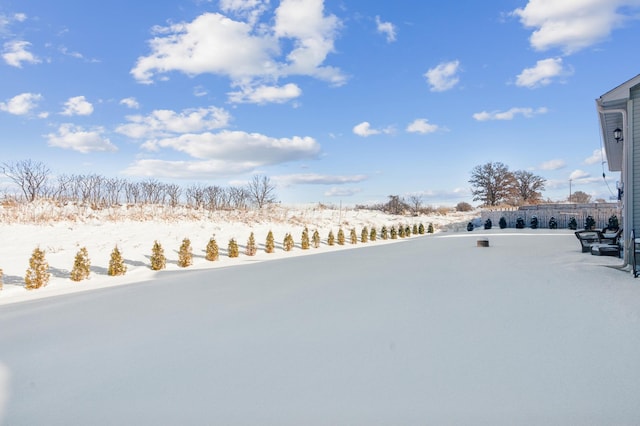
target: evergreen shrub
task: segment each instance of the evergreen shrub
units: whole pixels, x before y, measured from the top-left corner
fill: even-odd
[[[248,256],[254,256],[257,252],[257,247],[254,234],[255,233],[251,232],[247,242],[245,250],[245,254]]]
[[[470,232],[474,230],[474,226],[472,222],[469,222],[467,226],[467,231],[469,231]]]
[[[108,276],[116,276],[125,275],[127,268],[125,264],[124,265],[124,260],[120,251],[116,245],[112,251],[110,258],[108,272]]]
[[[522,217],[518,217],[516,220],[516,229],[524,229],[525,225],[524,219]]]
[[[503,215],[499,220],[499,228],[501,229],[505,229],[507,226],[506,218]]]
[[[215,237],[211,237],[206,247],[206,253],[205,258],[209,261],[215,261],[219,259],[219,248],[217,243],[215,239]]]
[[[74,260],[74,264],[70,274],[70,279],[77,282],[85,279],[89,277],[90,273],[90,261],[86,247],[82,247],[77,253]]]
[[[50,280],[49,265],[45,257],[45,252],[39,248],[35,248],[29,261],[29,267],[26,272],[25,279],[25,286],[27,290],[37,289],[46,286]]]
[[[271,230],[269,230],[269,231],[266,238],[265,248],[265,252],[268,253],[274,253],[275,249],[275,240],[273,234]]]
[[[228,248],[228,257],[231,258],[235,258],[239,257],[239,248],[237,242],[234,238],[229,239]]]
[[[556,219],[553,217],[551,217],[549,221],[549,226],[548,224],[549,229],[557,229],[558,225]]]
[[[151,263],[151,269],[156,271],[164,269],[166,266],[166,258],[164,254],[164,250],[161,244],[156,240],[152,248],[152,254],[150,259]]]
[[[537,229],[539,225],[539,222],[537,216],[532,216],[530,220],[530,225],[531,229]]]
[[[335,238],[334,234],[332,230],[330,230],[328,236],[327,240],[327,244],[330,246],[333,246],[335,243]]]
[[[595,227],[596,223],[594,219],[591,215],[588,215],[585,219],[585,224],[584,226],[585,230],[593,230]]]
[[[490,218],[489,218],[485,221],[484,225],[484,229],[486,230],[490,230],[492,227],[492,222]]]
[[[193,264],[193,259],[192,248],[191,243],[189,238],[184,238],[180,247],[178,255],[179,257],[178,262],[178,266],[183,267],[187,267]]]
[[[312,237],[312,243],[314,248],[319,248],[320,246],[321,240],[320,235],[317,229],[315,230],[314,231]]]
[[[568,228],[571,230],[577,230],[577,219],[576,221],[575,217],[570,217],[568,224]]]

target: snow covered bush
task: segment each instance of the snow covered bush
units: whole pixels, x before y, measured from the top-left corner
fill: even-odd
[[[524,229],[525,225],[524,219],[522,217],[518,217],[516,220],[516,229]]]
[[[530,225],[531,229],[537,229],[539,224],[539,222],[537,216],[532,216],[530,220]]]
[[[585,220],[584,230],[593,230],[595,227],[596,223],[594,219],[591,215],[588,215]]]
[[[376,241],[377,239],[377,232],[375,228],[375,226],[373,226],[370,231],[370,235],[369,237],[370,241]]]
[[[553,217],[551,217],[548,225],[549,229],[557,229],[558,225],[556,219]]]
[[[421,223],[420,222],[418,229],[418,234],[420,235],[424,235],[425,233],[425,228],[423,224]]]
[[[612,231],[618,231],[619,229],[619,221],[616,215],[612,215],[608,220],[608,224],[607,228]]]
[[[245,250],[245,254],[248,256],[254,256],[257,252],[257,248],[254,234],[255,233],[251,232],[247,242]]]
[[[211,237],[208,242],[206,248],[206,253],[205,258],[209,261],[215,261],[219,259],[219,248],[217,243],[215,239],[215,237]]]
[[[231,258],[235,258],[239,257],[239,248],[237,243],[235,239],[231,238],[229,241],[228,246],[228,257]]]
[[[340,245],[344,245],[345,243],[345,236],[344,232],[341,227],[338,231],[337,238],[338,244]]]
[[[312,243],[314,248],[319,248],[320,246],[321,240],[320,235],[318,230],[317,229],[313,231],[312,238]]]
[[[499,220],[499,228],[501,229],[505,229],[507,226],[506,218],[503,215]]]
[[[381,237],[383,240],[387,240],[389,237],[389,232],[386,226],[387,225],[383,225],[381,229]]]
[[[474,230],[474,226],[472,222],[469,222],[467,225],[467,231],[471,232],[472,231]]]
[[[164,254],[164,250],[161,244],[156,240],[152,248],[152,253],[150,259],[151,265],[151,269],[156,271],[164,269],[166,266],[166,258]]]
[[[405,237],[410,237],[411,235],[411,229],[410,225],[407,224],[405,227]]]
[[[492,222],[490,218],[489,218],[485,221],[484,225],[484,229],[486,230],[490,230],[492,227]]]
[[[357,234],[355,228],[351,228],[350,233],[350,243],[353,244],[357,244],[358,238],[357,239]]]
[[[418,235],[419,231],[418,229],[418,225],[416,224],[414,224],[412,228],[412,234],[414,235]]]
[[[77,253],[74,260],[74,264],[70,274],[70,279],[73,281],[81,281],[88,278],[90,274],[90,261],[86,247],[82,247]]]
[[[361,231],[361,242],[364,243],[368,242],[369,232],[367,227],[365,225]]]
[[[305,250],[310,248],[310,244],[309,233],[307,228],[306,226],[303,230],[301,238],[301,247],[304,251]]]
[[[266,238],[265,248],[265,252],[268,253],[274,253],[275,249],[275,242],[273,234],[271,230],[269,230],[269,231]]]
[[[178,255],[179,257],[178,262],[178,266],[183,267],[187,267],[193,264],[193,259],[192,248],[191,243],[189,238],[184,238],[180,247]]]
[[[328,236],[327,240],[327,244],[330,246],[333,246],[335,243],[335,237],[332,230],[330,230]]]
[[[116,276],[125,275],[127,268],[125,264],[124,265],[124,260],[120,251],[116,245],[112,251],[110,258],[108,272],[108,276]]]
[[[434,233],[434,227],[432,223],[429,223],[427,230],[427,233],[432,234]]]
[[[290,233],[286,233],[285,237],[283,241],[283,249],[286,251],[292,251],[294,247],[294,241],[292,236]]]
[[[50,278],[50,273],[48,272],[49,266],[45,258],[45,252],[39,248],[35,248],[29,261],[29,267],[26,272],[25,279],[25,286],[27,290],[37,289],[47,285]]]
[[[577,230],[577,219],[576,221],[575,217],[570,217],[568,224],[568,228],[571,230]]]
[[[390,239],[397,239],[398,237],[398,232],[395,226],[396,225],[392,225],[389,232],[390,234]]]
[[[401,223],[398,227],[398,237],[401,238],[405,238],[406,234],[405,233],[405,228]]]

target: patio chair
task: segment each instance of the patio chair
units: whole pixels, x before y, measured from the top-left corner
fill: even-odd
[[[580,231],[575,231],[576,236],[580,242],[583,253],[591,252],[592,245],[600,243],[603,236],[602,232],[597,230],[582,230]]]

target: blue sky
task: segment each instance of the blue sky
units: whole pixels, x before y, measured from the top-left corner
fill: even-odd
[[[512,170],[528,170],[547,178],[544,198],[566,200],[570,185],[597,198],[611,198],[619,175],[604,169],[595,98],[640,73],[640,59],[632,53],[640,38],[640,0],[418,1],[375,2],[362,0],[182,0],[149,2],[65,0],[4,0],[0,5],[0,163],[29,159],[46,163],[55,174],[92,174],[136,180],[155,179],[187,187],[194,184],[229,186],[245,184],[256,174],[268,176],[277,186],[278,199],[286,203],[313,202],[354,204],[384,202],[389,195],[421,196],[426,205],[454,205],[460,201],[472,202],[468,180],[473,167],[487,162],[502,161]]]

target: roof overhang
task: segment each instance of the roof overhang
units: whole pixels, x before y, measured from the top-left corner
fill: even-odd
[[[596,101],[603,141],[609,169],[611,171],[621,171],[623,166],[623,149],[624,143],[629,143],[631,138],[628,134],[627,123],[628,109],[628,103],[630,96],[631,89],[640,85],[640,75],[637,76],[601,96]],[[618,141],[614,138],[614,129],[622,129],[622,140]]]

